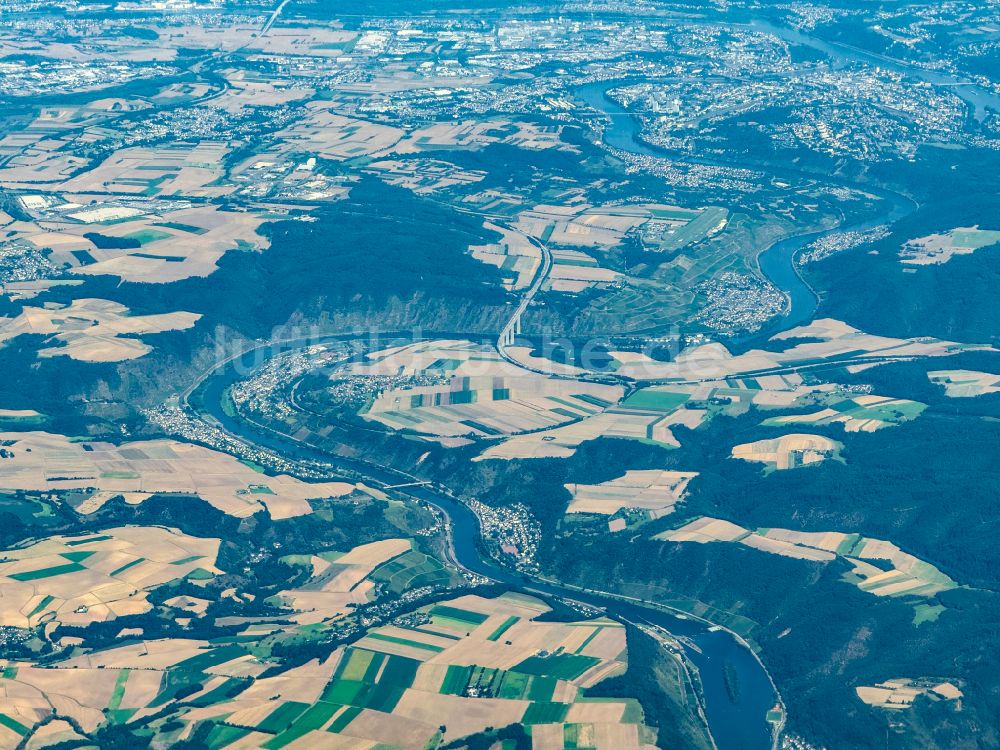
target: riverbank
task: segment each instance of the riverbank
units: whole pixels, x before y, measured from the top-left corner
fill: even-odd
[[[519,590],[557,598],[569,598],[608,612],[611,617],[647,622],[692,643],[685,656],[697,667],[705,695],[704,709],[712,736],[720,750],[765,750],[774,746],[777,736],[766,719],[768,710],[782,702],[772,679],[758,656],[740,635],[693,614],[598,591],[585,591],[553,582],[529,579],[486,558],[481,551],[479,522],[474,513],[447,489],[422,485],[396,490],[397,494],[434,506],[446,516],[450,530],[449,546],[459,567]],[[196,380],[200,384],[187,392],[186,404],[201,418],[208,418],[236,438],[248,444],[268,449],[292,461],[308,461],[311,466],[322,464],[341,477],[345,474],[375,486],[389,486],[422,480],[396,467],[376,466],[357,458],[347,459],[269,431],[267,427],[228,415],[222,407],[225,390],[246,374],[241,358],[262,365],[261,350],[271,356],[297,347],[319,344],[321,340],[299,341],[274,347],[264,344],[227,360]],[[727,664],[738,673],[742,688],[735,702],[726,689],[725,668]],[[330,340],[343,340],[350,335],[331,335]]]

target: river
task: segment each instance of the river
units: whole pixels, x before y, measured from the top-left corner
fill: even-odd
[[[883,199],[887,208],[878,216],[831,228],[792,236],[779,241],[762,250],[757,257],[759,271],[786,296],[787,304],[783,314],[775,317],[751,335],[736,337],[726,343],[732,348],[743,348],[764,343],[771,335],[811,321],[818,307],[818,296],[805,280],[795,262],[796,256],[808,244],[828,234],[851,231],[862,232],[882,224],[890,224],[908,215],[915,207],[913,201],[900,194],[882,187],[865,186],[865,191]],[[654,158],[681,161],[687,160],[641,139],[642,124],[639,118],[607,95],[608,90],[637,82],[635,78],[589,83],[574,90],[575,95],[593,109],[607,116],[608,123],[603,134],[603,142],[612,148]],[[816,179],[817,175],[776,167],[776,171]],[[742,165],[700,159],[692,161],[719,166],[738,167]],[[833,185],[847,185],[835,177],[823,177]]]
[[[421,486],[395,491],[432,504],[450,519],[453,549],[456,562],[466,569],[526,592],[572,599],[606,610],[612,617],[653,624],[690,641],[695,648],[685,647],[689,658],[698,670],[704,690],[704,708],[711,732],[719,750],[769,750],[773,742],[771,727],[765,716],[778,699],[768,674],[752,652],[725,630],[717,629],[698,619],[674,615],[664,610],[623,601],[546,582],[526,579],[518,573],[500,566],[483,556],[479,548],[480,530],[477,518],[466,505],[431,487]],[[369,483],[386,486],[411,482],[413,477],[393,468],[333,455],[228,416],[221,407],[225,389],[245,376],[249,368],[264,362],[258,350],[217,369],[209,375],[191,397],[192,404],[208,413],[228,431],[249,443],[262,446],[294,460],[318,461],[330,466],[333,471],[362,477]],[[270,348],[265,357],[304,346],[304,342],[291,342]],[[727,688],[727,668],[740,688],[733,696]],[[329,336],[326,341],[344,340],[356,336]],[[322,343],[313,339],[308,345]]]
[[[611,617],[652,624],[686,640],[687,656],[698,670],[704,691],[704,708],[712,735],[720,750],[767,750],[773,746],[773,733],[765,715],[779,700],[766,670],[754,654],[728,632],[696,619],[677,615],[661,609],[623,601],[546,582],[528,579],[485,558],[479,548],[480,531],[477,518],[466,505],[429,486],[409,487],[403,493],[438,507],[450,520],[454,559],[464,568],[525,592],[572,599],[606,610]],[[819,301],[796,267],[795,257],[805,245],[828,233],[853,230],[863,231],[879,224],[894,222],[914,209],[911,201],[891,191],[867,189],[886,199],[888,208],[881,216],[845,226],[786,238],[761,251],[757,259],[761,273],[787,296],[786,312],[768,323],[761,331],[739,343],[758,342],[771,335],[811,320]],[[229,431],[247,441],[295,459],[318,461],[376,484],[391,485],[412,481],[410,475],[387,467],[333,455],[229,417],[221,408],[224,390],[246,374],[248,364],[235,361],[211,374],[195,394],[201,406]],[[640,139],[641,121],[606,95],[607,90],[628,81],[602,81],[577,88],[575,94],[592,108],[608,115],[609,123],[604,133],[604,142],[615,149],[666,159],[672,156]],[[304,345],[298,341],[270,349],[271,355]],[[734,691],[727,687],[727,673],[740,688]],[[333,337],[329,340],[349,338],[353,336]]]

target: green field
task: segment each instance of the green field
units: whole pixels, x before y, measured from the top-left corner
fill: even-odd
[[[262,746],[268,750],[277,750],[293,742],[309,732],[321,728],[334,716],[341,707],[340,705],[320,701],[310,707],[304,712],[285,730],[272,739],[265,742]]]
[[[127,239],[132,239],[138,241],[142,247],[157,241],[171,237],[169,233],[147,228],[126,235]]]
[[[557,723],[562,722],[565,718],[569,709],[569,704],[553,702],[546,702],[544,703],[533,703],[529,705],[521,721],[525,725]]]
[[[556,654],[544,657],[534,656],[528,658],[516,665],[513,669],[524,674],[553,677],[565,680],[575,680],[588,670],[600,663],[600,659],[593,657],[574,654]]]
[[[15,573],[8,576],[10,578],[22,582],[42,579],[73,572],[85,570],[85,567],[75,562],[54,566],[33,571],[27,571],[20,573]]]
[[[264,732],[276,734],[283,731],[289,727],[293,721],[305,711],[309,707],[308,704],[293,701],[289,701],[282,704],[278,707],[257,725],[257,729]]]
[[[371,580],[385,583],[390,590],[397,593],[423,586],[446,585],[451,581],[452,575],[434,558],[415,550],[412,550],[385,563],[374,570],[369,576]]]
[[[192,234],[205,234],[208,230],[203,228],[178,222],[167,221],[154,223],[153,226],[168,228]]]
[[[434,645],[379,633],[370,633],[367,637],[374,639],[434,652],[438,653],[444,651],[444,648]]]
[[[514,625],[520,618],[516,616],[510,616],[496,629],[487,638],[488,641],[498,641],[502,635]]]
[[[664,391],[647,390],[638,391],[623,402],[623,406],[628,408],[658,411],[669,413],[674,411],[686,402],[690,398],[689,394]]]

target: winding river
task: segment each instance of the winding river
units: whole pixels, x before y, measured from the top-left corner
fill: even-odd
[[[765,714],[779,701],[770,677],[755,655],[733,635],[704,621],[665,610],[582,591],[549,582],[525,578],[520,574],[496,564],[481,552],[479,521],[466,505],[429,486],[414,486],[393,491],[431,504],[443,512],[450,521],[452,547],[455,560],[462,567],[525,592],[570,599],[606,610],[611,617],[655,625],[685,640],[686,655],[698,670],[703,688],[704,710],[718,750],[769,750],[775,740]],[[319,462],[338,472],[376,485],[389,486],[413,482],[413,477],[396,469],[334,455],[228,416],[222,407],[225,390],[246,375],[249,367],[264,363],[259,349],[214,370],[192,394],[191,403],[205,412],[230,432],[250,444],[267,448],[291,459]],[[305,346],[305,342],[291,342],[268,348],[265,357]],[[347,340],[353,336],[330,336],[326,341]],[[731,689],[734,682],[739,690]]]
[[[787,304],[783,314],[775,317],[752,335],[735,338],[729,344],[738,348],[761,343],[774,334],[805,323],[812,319],[818,305],[818,297],[802,276],[795,262],[796,255],[808,244],[824,236],[840,232],[853,231],[862,232],[882,224],[891,224],[909,214],[915,207],[913,201],[891,190],[866,186],[864,190],[883,199],[887,208],[878,216],[828,229],[796,235],[777,241],[758,254],[757,261],[761,273],[786,296]],[[638,117],[606,94],[611,89],[635,83],[635,78],[590,83],[575,89],[575,95],[592,109],[605,115],[608,122],[603,134],[604,143],[614,149],[660,159],[677,159],[676,155],[641,139],[642,123]],[[739,166],[716,161],[698,160],[698,162],[720,166]],[[818,177],[778,167],[778,171],[814,178]],[[830,184],[847,185],[836,178],[824,177]]]
[[[687,656],[698,670],[704,691],[704,707],[710,730],[719,750],[767,750],[776,742],[765,714],[779,701],[770,677],[758,658],[734,635],[701,620],[653,607],[524,577],[491,561],[481,550],[479,522],[469,508],[446,493],[429,486],[414,486],[395,491],[438,507],[450,520],[452,549],[456,562],[462,567],[525,592],[570,599],[606,610],[610,616],[635,622],[652,624],[684,639]],[[411,482],[413,477],[397,469],[333,455],[232,418],[222,410],[223,394],[229,386],[244,377],[250,362],[236,360],[211,372],[195,393],[195,402],[230,432],[249,443],[265,447],[293,459],[320,462],[336,471],[385,486]],[[880,224],[892,223],[914,209],[912,201],[892,191],[865,188],[885,199],[887,208],[879,217],[840,227],[786,238],[763,250],[757,258],[761,273],[787,296],[787,310],[748,340],[759,342],[773,334],[809,321],[817,311],[817,296],[802,277],[794,261],[799,250],[822,235],[849,230],[862,231]],[[608,89],[628,83],[624,80],[592,83],[576,89],[575,94],[590,107],[609,116],[603,140],[612,148],[658,158],[671,156],[640,139],[640,120],[606,95]],[[807,43],[843,60],[871,57],[865,53],[823,43],[780,28],[780,35],[797,43]],[[1000,109],[998,98],[965,88],[958,94],[968,101],[979,117],[988,109]],[[266,356],[317,343],[313,342],[290,342],[272,347]],[[330,342],[358,337],[353,334],[329,337]],[[260,349],[249,354],[261,365]],[[921,70],[924,80],[940,75]]]

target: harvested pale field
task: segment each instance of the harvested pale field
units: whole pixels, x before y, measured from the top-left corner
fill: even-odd
[[[331,102],[313,101],[306,106],[308,114],[277,134],[279,139],[295,150],[309,153],[321,158],[340,161],[357,157],[388,153],[404,136],[406,132],[398,128],[334,114],[329,108]]]
[[[563,750],[564,746],[564,735],[565,731],[562,724],[540,724],[532,727],[531,739],[531,743],[532,750]]]
[[[910,595],[928,597],[956,587],[956,583],[934,566],[900,549],[890,542],[837,532],[802,532],[785,529],[761,529],[752,532],[727,521],[703,517],[678,529],[661,533],[654,538],[677,542],[737,542],[754,549],[772,554],[823,563],[842,557],[853,566],[852,573],[844,579],[867,593],[888,597]],[[876,560],[888,562],[892,567],[888,570],[867,561]]]
[[[679,529],[671,530],[658,534],[653,538],[677,542],[689,542],[706,543],[720,541],[735,541],[741,539],[750,533],[747,529],[725,520],[706,517],[702,517],[685,525]]]
[[[956,256],[970,254],[978,250],[1000,243],[1000,231],[981,229],[977,226],[955,228],[941,234],[933,234],[906,242],[900,250],[899,255],[901,263],[912,265],[933,265],[946,263]]]
[[[266,34],[254,34],[247,46],[248,49],[276,55],[341,56],[347,51],[352,49],[359,36],[357,32],[336,28],[330,28],[324,25],[297,24],[287,27],[282,26],[279,19],[278,23],[271,27]]]
[[[154,196],[221,197],[234,191],[232,186],[216,184],[223,175],[223,161],[230,148],[223,142],[204,141],[193,145],[179,143],[148,148],[140,147],[124,148],[112,154],[98,166],[62,183],[59,190],[78,193],[107,192],[134,195]]]
[[[164,670],[175,664],[202,653],[209,645],[207,641],[188,639],[169,638],[135,642],[70,658],[59,662],[60,668],[71,669],[105,669]]]
[[[67,306],[24,307],[19,316],[12,318],[0,318],[0,343],[27,334],[51,336],[47,341],[59,344],[40,349],[37,356],[46,357],[65,355],[77,360],[91,362],[114,362],[138,358],[152,351],[152,347],[133,336],[192,328],[202,315],[185,312],[140,316],[130,315],[128,308],[115,302],[98,299],[77,299]]]
[[[688,483],[698,474],[694,472],[685,472],[654,470],[627,471],[624,476],[596,485],[564,484],[573,496],[566,513],[593,513],[611,515],[623,508],[641,508],[649,511],[653,518],[671,513],[676,505],[684,496]]]
[[[277,106],[307,99],[314,95],[314,89],[301,86],[293,87],[289,81],[278,78],[267,80],[252,77],[242,70],[236,69],[226,72],[226,79],[231,87],[211,102],[214,106],[235,114],[245,109],[263,106]]]
[[[39,748],[47,747],[65,742],[75,742],[81,747],[86,746],[86,739],[76,731],[68,721],[59,719],[52,721],[36,730],[26,746],[26,750],[35,750]]]
[[[519,376],[525,374],[524,370],[503,360],[493,346],[478,344],[462,340],[435,340],[399,346],[367,354],[363,361],[351,365],[347,371],[353,374],[380,376],[411,376],[421,374],[445,377]]]
[[[680,445],[670,429],[679,424],[693,429],[706,417],[706,411],[680,408],[670,412],[642,407],[631,407],[625,403],[569,425],[512,437],[487,449],[473,460],[566,457],[572,456],[581,443],[603,437],[641,440],[668,446]]]
[[[413,547],[409,539],[389,539],[359,546],[344,554],[327,552],[302,559],[288,559],[289,563],[310,566],[310,578],[298,588],[281,591],[275,598],[279,603],[293,611],[289,618],[300,624],[312,624],[338,617],[348,612],[351,606],[366,603],[376,585],[368,576],[384,563],[409,552]]]
[[[354,490],[354,485],[340,482],[308,483],[286,475],[268,476],[258,473],[230,455],[199,446],[167,439],[137,442],[118,445],[102,442],[73,441],[65,436],[40,432],[0,433],[0,439],[11,441],[11,456],[0,461],[0,488],[15,490],[52,490],[84,489],[93,491],[91,497],[77,506],[77,512],[92,513],[111,497],[122,493],[129,502],[140,502],[153,494],[176,494],[197,495],[214,507],[236,517],[247,517],[266,508],[275,519],[312,513],[309,499],[343,496]]]
[[[806,532],[781,529],[770,529],[758,532],[769,538],[788,542],[796,545],[800,545],[842,554],[847,554],[852,550],[861,538],[859,535],[840,532]]]
[[[519,722],[530,704],[527,700],[508,700],[489,698],[471,699],[459,696],[424,693],[407,689],[392,713],[428,724],[448,727],[444,738],[451,740],[479,732],[488,727],[500,727]]]
[[[831,552],[794,544],[790,542],[754,534],[750,534],[739,541],[744,545],[761,551],[799,559],[809,560],[817,562],[828,562],[835,559],[836,555]]]
[[[40,248],[58,247],[58,260],[70,263],[72,272],[81,275],[116,275],[127,281],[146,283],[168,283],[188,278],[208,275],[216,270],[218,261],[228,251],[261,249],[266,241],[256,232],[265,219],[257,212],[222,211],[218,206],[206,205],[144,213],[139,209],[99,203],[56,220],[38,220],[38,231],[25,233],[26,238]],[[101,249],[85,236],[90,233],[140,243],[139,248]],[[66,196],[73,202],[90,203],[98,199],[94,196]],[[79,263],[78,254],[83,254],[90,259],[84,266]]]
[[[6,294],[13,301],[32,299],[52,288],[60,286],[77,286],[83,283],[79,280],[61,279],[42,279],[37,281],[10,282],[0,285],[0,293]]]
[[[479,436],[491,437],[539,430],[577,420],[584,420],[614,405],[624,392],[619,386],[551,378],[519,367],[502,359],[493,347],[462,341],[432,341],[392,348],[367,355],[367,359],[333,375],[334,380],[345,373],[378,378],[398,378],[397,384],[382,391],[362,416],[394,429],[405,429],[440,437]]]
[[[146,612],[152,607],[145,600],[147,590],[183,577],[198,569],[214,572],[220,540],[198,538],[160,527],[122,527],[79,537],[52,537],[25,548],[6,551],[0,566],[0,624],[26,628],[51,619],[67,625],[81,625],[113,619],[120,615]]]
[[[532,347],[526,346],[508,346],[506,352],[510,358],[530,370],[559,375],[577,376],[586,374],[587,370],[573,365],[557,362],[542,356],[534,355]]]
[[[868,334],[839,321],[828,319],[820,319],[774,336],[772,342],[800,339],[821,339],[795,344],[783,351],[752,350],[733,356],[721,343],[711,343],[685,349],[671,362],[643,361],[624,363],[618,373],[639,379],[661,379],[676,378],[681,380],[719,378],[825,360],[851,361],[867,358],[890,357],[930,357],[947,356],[969,350],[989,350],[988,346],[962,344],[925,337],[909,339],[898,339]]]
[[[879,708],[897,710],[909,708],[919,695],[924,695],[949,700],[959,700],[963,695],[962,691],[953,684],[930,679],[913,680],[906,678],[898,678],[879,683],[873,686],[860,686],[855,689],[858,696],[864,703]]]
[[[777,470],[784,470],[817,464],[836,457],[843,446],[840,442],[821,436],[804,434],[788,434],[779,438],[762,440],[735,446],[732,450],[732,458],[763,463]]]
[[[499,242],[482,245],[470,246],[469,250],[475,259],[502,269],[505,278],[504,285],[507,289],[520,290],[527,288],[533,280],[541,263],[541,250],[521,233],[500,225],[487,221],[483,225],[485,229],[500,234]]]
[[[846,432],[872,432],[906,422],[916,418],[926,409],[926,405],[915,401],[872,395],[850,396],[845,398],[837,392],[832,392],[826,400],[827,407],[811,413],[771,417],[761,423],[766,426],[784,426],[796,424],[818,425],[841,424]]]
[[[407,717],[400,713],[389,714],[369,709],[365,709],[339,733],[343,736],[378,742],[394,747],[405,748],[405,750],[424,750],[437,732],[442,722],[429,722]],[[415,695],[419,695],[417,691],[408,691]]]
[[[572,705],[566,717],[566,723],[620,723],[627,705],[623,702],[601,701],[599,702],[577,702]]]
[[[362,416],[394,429],[405,429],[441,436],[471,435],[489,437],[539,430],[592,416],[615,404],[625,391],[619,386],[555,379],[521,370],[520,376],[454,377],[442,385],[405,387],[383,392]]]
[[[0,167],[0,186],[16,189],[36,189],[39,182],[54,182],[68,178],[78,170],[88,165],[88,161],[81,157],[73,156],[70,152],[57,150],[62,146],[69,144],[59,140],[40,139],[27,134],[6,136],[0,140],[0,154],[15,154]]]
[[[652,220],[658,211],[670,207],[656,205],[596,206],[581,203],[576,205],[538,205],[519,214],[516,226],[522,232],[540,238],[553,245],[601,248],[610,248],[619,245],[626,234]]]
[[[944,387],[946,396],[954,398],[964,398],[973,397],[1000,392],[1000,375],[985,372],[965,370],[945,370],[928,372],[928,377],[932,382]]]
[[[537,124],[503,119],[493,120],[471,120],[448,123],[444,122],[435,123],[412,131],[395,146],[393,151],[398,154],[411,154],[429,150],[445,148],[479,149],[494,143],[507,143],[523,148],[538,150],[550,148],[571,148],[560,141],[561,127],[548,128]],[[468,85],[484,84],[490,82],[486,77],[467,81]],[[516,128],[515,132],[510,133],[510,127]]]

